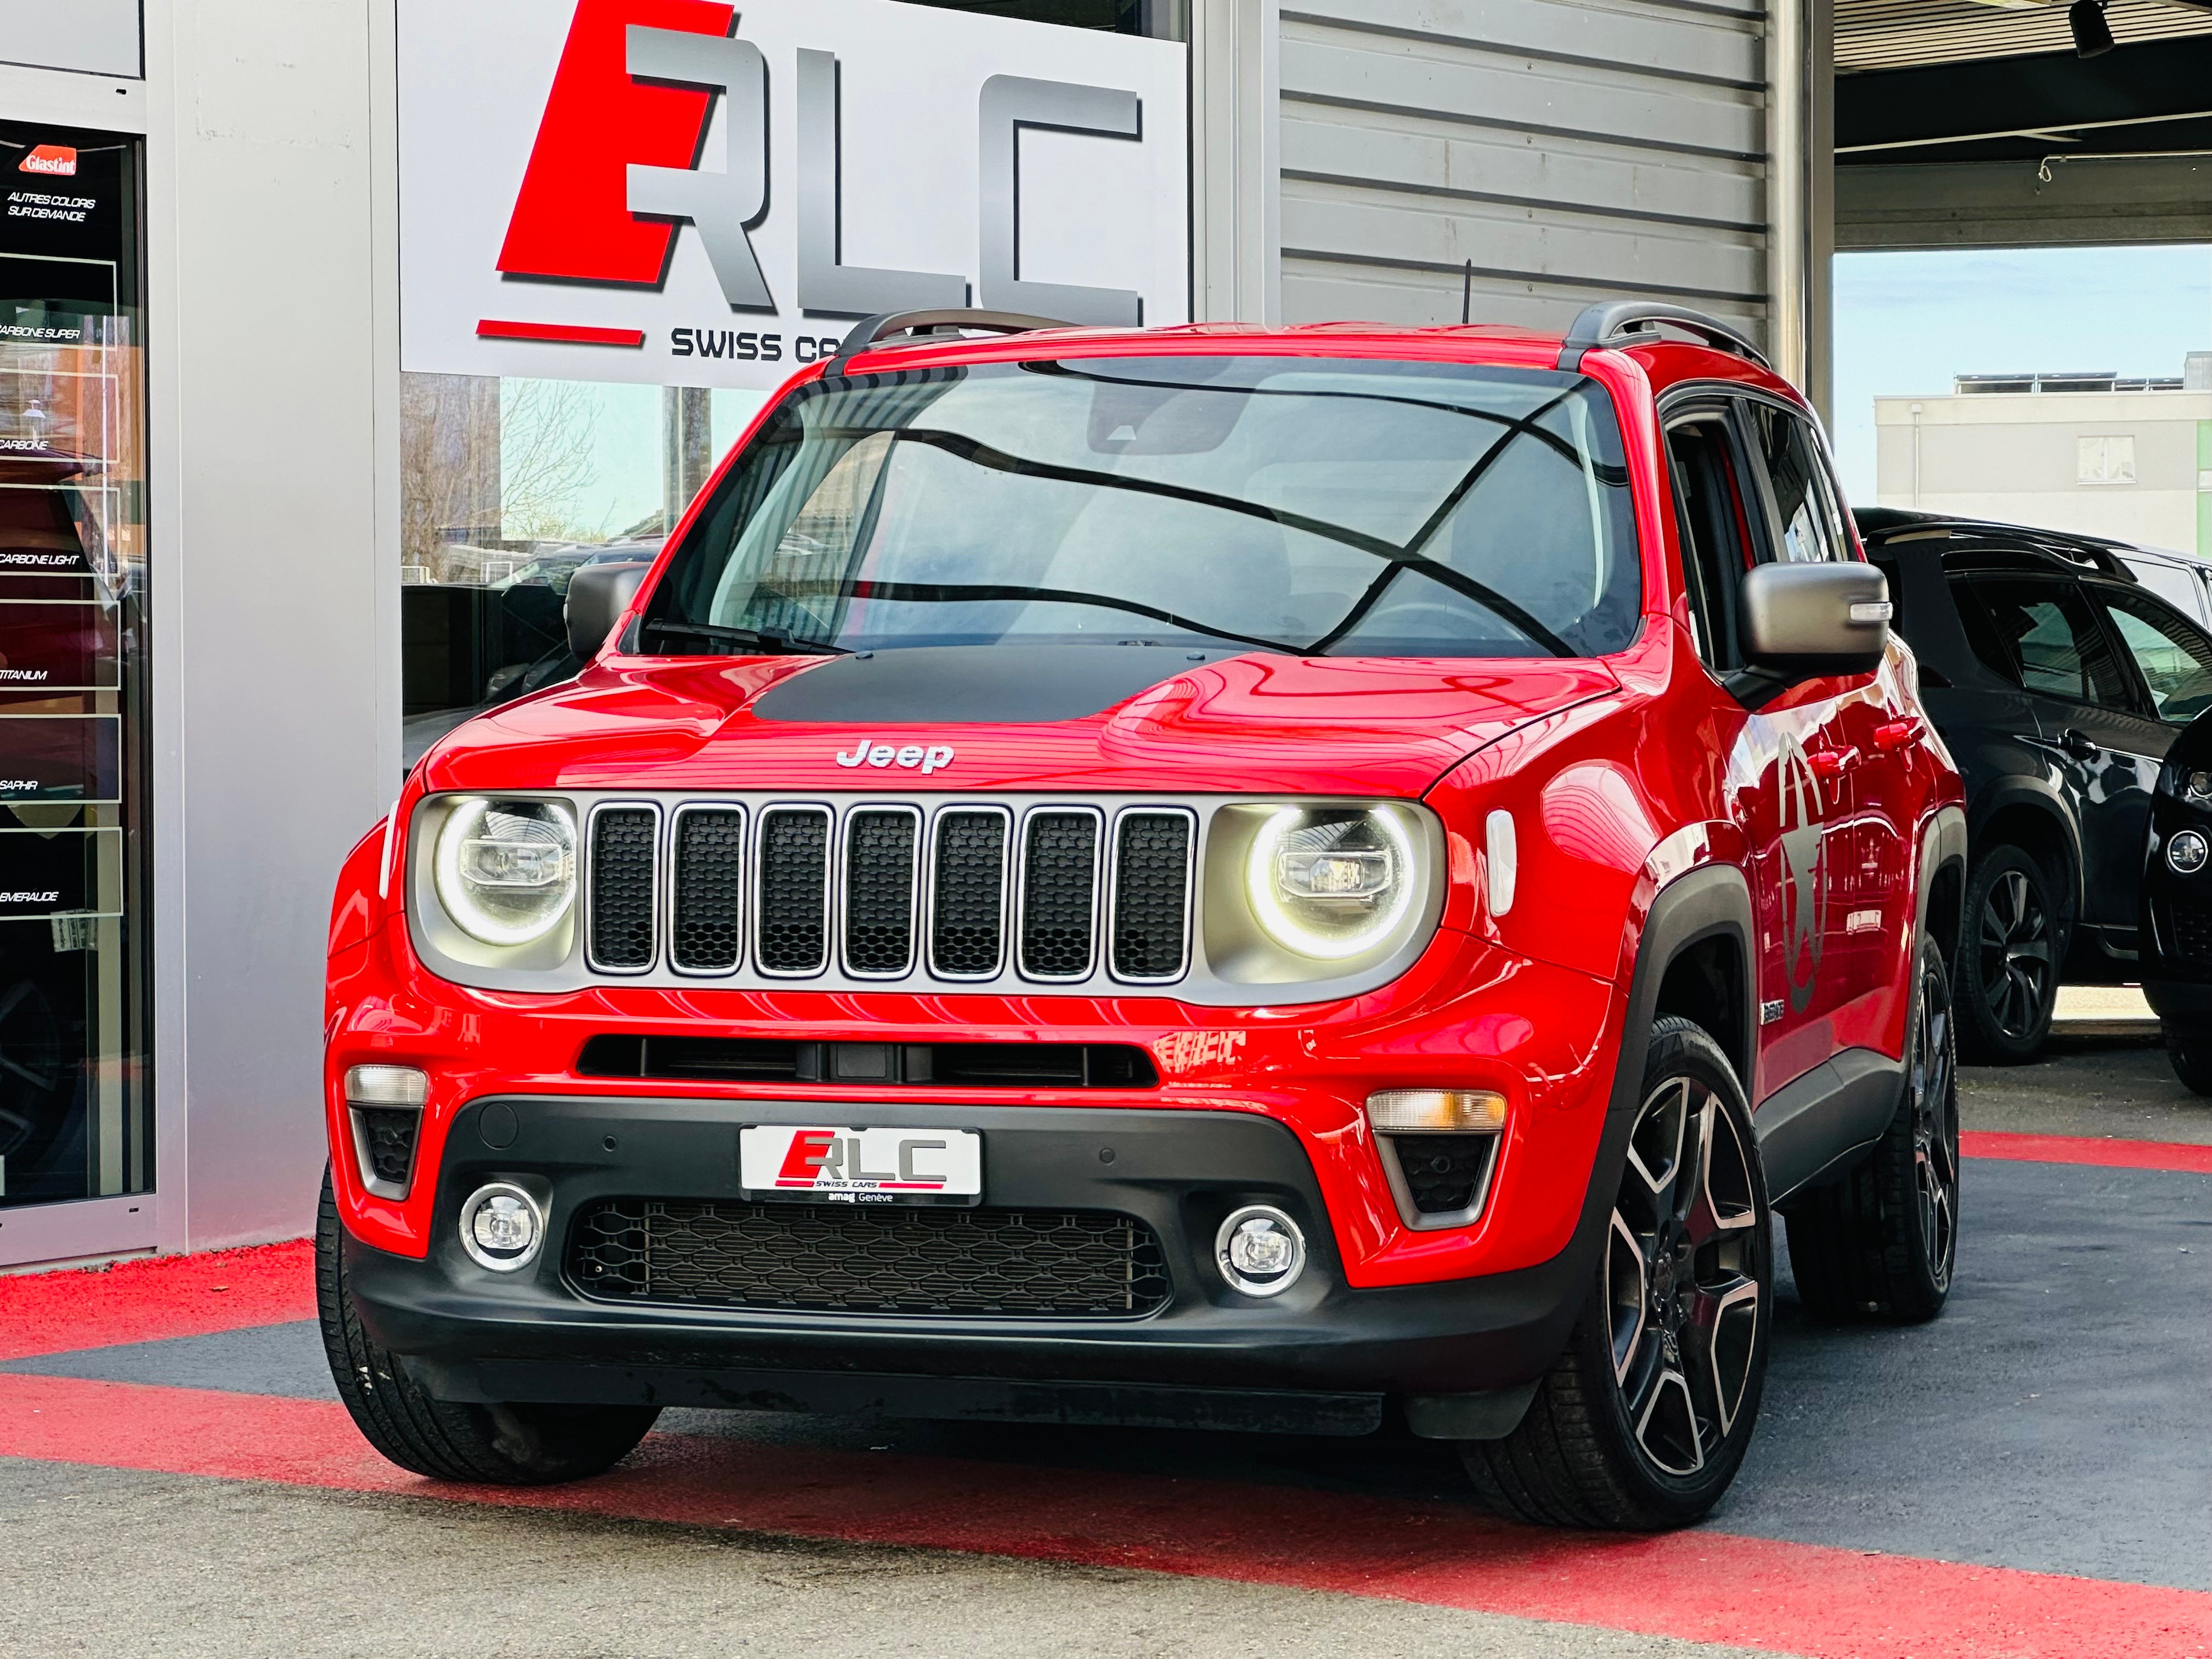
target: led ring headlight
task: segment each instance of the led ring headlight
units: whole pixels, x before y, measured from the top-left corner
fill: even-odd
[[[1399,813],[1386,808],[1285,808],[1268,818],[1254,837],[1246,860],[1247,897],[1255,921],[1278,945],[1304,957],[1334,962],[1359,956],[1389,941],[1403,921],[1415,893],[1413,841]]]
[[[569,809],[559,802],[472,798],[455,802],[440,829],[434,856],[434,883],[439,901],[454,924],[483,944],[514,947],[542,939],[561,922],[574,899],[577,836]]]

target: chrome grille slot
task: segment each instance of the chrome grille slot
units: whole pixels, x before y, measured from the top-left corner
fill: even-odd
[[[827,806],[775,806],[762,811],[757,863],[758,889],[755,907],[755,961],[762,973],[785,977],[813,975],[825,969],[828,960],[831,811]]]
[[[1194,816],[1185,810],[1130,809],[1116,817],[1109,963],[1115,978],[1139,982],[1160,982],[1181,977],[1187,966],[1192,857],[1195,840]]]
[[[951,979],[983,979],[996,976],[1003,964],[1010,811],[1003,808],[962,809],[943,811],[935,821],[932,864],[929,967],[936,976]]]
[[[672,898],[670,951],[672,965],[680,972],[704,974],[734,972],[741,954],[745,814],[741,808],[688,805],[678,809],[673,817],[672,864]]]
[[[656,957],[655,896],[659,809],[646,804],[609,804],[595,808],[590,821],[590,848],[587,866],[587,960],[600,971],[633,974],[651,969]]]
[[[1054,807],[1033,811],[1024,823],[1018,966],[1024,976],[1041,980],[1073,981],[1089,977],[1094,963],[1102,815],[1096,808]]]
[[[920,810],[908,806],[855,808],[848,814],[844,826],[842,933],[845,970],[857,978],[896,978],[910,972],[914,960],[921,823]]]

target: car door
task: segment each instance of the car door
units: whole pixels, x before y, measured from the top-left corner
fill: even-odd
[[[2118,641],[2126,665],[2135,678],[2139,719],[2131,722],[2129,745],[2136,758],[2138,791],[2130,798],[2130,806],[2139,810],[2124,866],[2111,872],[2124,890],[2112,896],[2127,920],[2138,920],[2142,855],[2158,772],[2182,729],[2212,707],[2212,635],[2151,593],[2102,582],[2087,586]],[[2131,944],[2116,934],[2114,945]]]
[[[1817,1063],[1837,1048],[1877,1046],[1899,975],[1888,961],[1896,931],[1889,914],[1904,858],[1882,811],[1892,795],[1882,782],[1895,745],[1879,675],[1824,677],[1797,689],[1804,763],[1820,788],[1819,867],[1814,878],[1819,947],[1817,961],[1801,954],[1788,965],[1789,994],[1804,1003],[1803,1053]],[[1819,435],[1803,416],[1777,403],[1746,400],[1745,421],[1758,468],[1769,522],[1768,557],[1795,562],[1856,560]],[[1801,881],[1804,873],[1785,859],[1784,878]],[[1807,845],[1810,831],[1800,825],[1792,832]],[[1795,907],[1798,894],[1784,891],[1784,907]]]
[[[2112,952],[2133,951],[2140,860],[2157,766],[2170,740],[2149,716],[2111,627],[2079,580],[2054,574],[1975,575],[1970,585],[1996,635],[2012,656],[2014,678],[2027,694],[2039,729],[2039,744],[2081,830],[2083,861],[2081,924],[2107,962],[2120,961]]]
[[[1714,675],[1715,730],[1728,744],[1723,781],[1726,803],[1746,834],[1755,914],[1759,1034],[1752,1097],[1758,1102],[1827,1059],[1832,1052],[1839,979],[1831,945],[1840,931],[1835,840],[1850,810],[1850,761],[1838,726],[1838,684],[1824,678],[1798,685],[1747,714],[1719,682],[1741,663],[1736,635],[1737,586],[1749,564],[1784,556],[1826,556],[1830,544],[1796,513],[1783,518],[1755,447],[1759,428],[1740,398],[1717,394],[1668,410],[1668,442],[1686,558],[1683,574],[1700,653]]]

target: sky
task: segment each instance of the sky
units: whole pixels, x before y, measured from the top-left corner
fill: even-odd
[[[1873,399],[1878,395],[1947,393],[1958,374],[2104,370],[2127,375],[2179,375],[2186,351],[2212,349],[2212,248],[2201,246],[1838,254],[1834,262],[1834,443],[1846,495],[1856,504],[1875,500]]]

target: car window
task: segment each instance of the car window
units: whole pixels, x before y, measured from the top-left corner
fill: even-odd
[[[2031,692],[2134,712],[2134,703],[2123,668],[2092,608],[2078,587],[2063,580],[1982,579],[1972,585],[1986,608],[1989,622],[2011,659],[1999,670]]]
[[[1667,441],[1683,560],[1682,574],[1689,601],[1693,633],[1701,659],[1716,670],[1725,671],[1740,665],[1735,629],[1736,580],[1747,566],[1745,496],[1726,420],[1717,413],[1674,423],[1668,428]]]
[[[2124,644],[2140,672],[2160,720],[2185,725],[2212,706],[2212,640],[2178,614],[2148,596],[2101,589],[2098,591]]]
[[[2144,587],[2178,609],[2186,617],[2199,622],[2206,619],[2204,589],[2196,571],[2175,565],[2122,555],[2122,559]]]
[[[1774,556],[1790,562],[1825,562],[1844,557],[1847,544],[1834,491],[1808,423],[1765,403],[1747,404],[1751,432],[1771,488],[1778,525],[1778,540]]]

